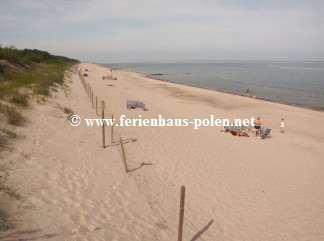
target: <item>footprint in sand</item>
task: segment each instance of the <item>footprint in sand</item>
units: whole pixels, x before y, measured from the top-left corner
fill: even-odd
[[[28,208],[34,207],[32,208],[39,207],[40,207],[44,205],[44,202],[42,200],[35,197],[31,197],[21,206],[26,207],[30,207]]]
[[[48,179],[52,181],[55,181],[59,179],[60,177],[58,173],[49,173],[48,175]]]
[[[127,201],[120,200],[119,202],[118,200],[118,204],[123,207],[125,207],[129,206],[130,203]]]
[[[68,205],[71,205],[73,203],[72,199],[71,199],[67,197],[64,197],[60,200],[64,201],[62,202]]]

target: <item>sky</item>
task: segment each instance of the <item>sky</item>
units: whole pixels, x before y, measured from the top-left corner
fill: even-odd
[[[81,60],[102,63],[153,61],[210,60],[291,60],[295,61],[314,60],[324,60],[324,0],[168,0],[0,0],[0,45],[13,45],[20,49],[24,48],[41,49],[57,55],[61,55]]]

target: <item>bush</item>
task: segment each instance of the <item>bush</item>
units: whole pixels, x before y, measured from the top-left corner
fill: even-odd
[[[5,66],[0,63],[0,73],[3,73],[5,69]]]
[[[19,50],[13,46],[0,46],[0,59],[3,59],[5,63],[10,61],[11,65],[0,65],[0,99],[4,96],[9,96],[9,101],[19,106],[26,107],[28,104],[26,95],[14,96],[10,96],[9,93],[16,89],[34,84],[35,86],[35,93],[50,96],[50,87],[55,83],[62,85],[64,81],[64,77],[65,71],[79,61],[65,57],[52,55],[48,52],[35,49],[27,49]]]

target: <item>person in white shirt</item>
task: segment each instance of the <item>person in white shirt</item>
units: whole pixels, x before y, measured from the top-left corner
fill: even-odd
[[[281,131],[281,133],[284,133],[284,129],[285,125],[284,120],[282,117],[280,125]]]

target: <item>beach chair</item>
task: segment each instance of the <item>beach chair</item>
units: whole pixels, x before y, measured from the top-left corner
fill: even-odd
[[[267,127],[263,126],[261,126],[260,131],[260,135],[266,131],[267,129]]]
[[[268,128],[265,127],[261,129],[260,139],[265,139],[269,138],[271,131],[271,130],[272,129]]]

